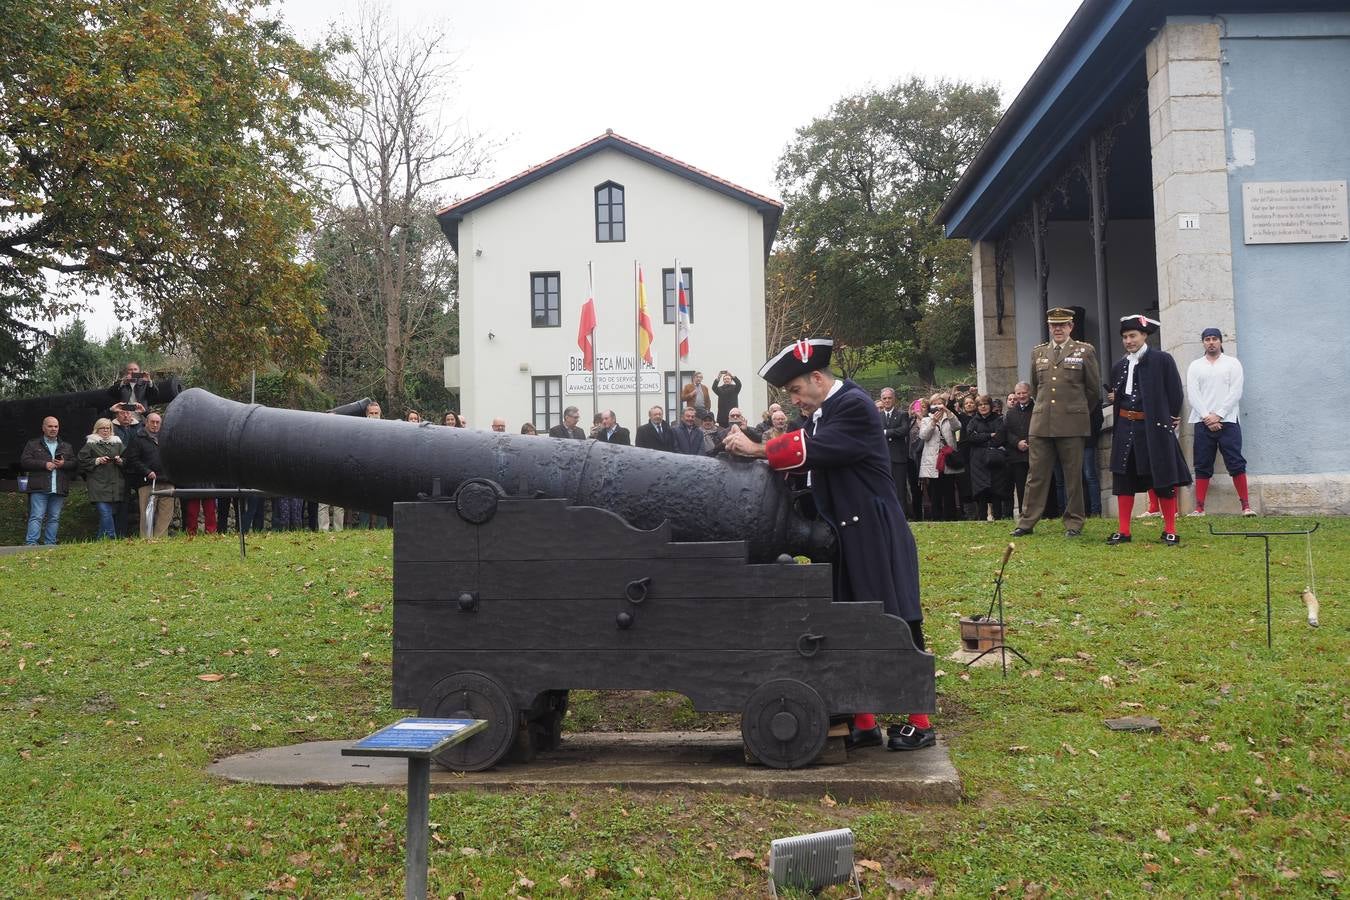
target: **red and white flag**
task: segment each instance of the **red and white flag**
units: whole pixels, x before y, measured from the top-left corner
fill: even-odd
[[[579,347],[583,354],[585,370],[594,372],[594,362],[596,317],[592,283],[589,287],[588,298],[583,305],[581,312],[577,342]]]
[[[677,330],[679,357],[681,361],[688,359],[689,353],[689,306],[681,270],[677,266],[676,270],[677,290]]]

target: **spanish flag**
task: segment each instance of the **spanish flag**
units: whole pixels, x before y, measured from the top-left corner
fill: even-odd
[[[641,359],[650,365],[656,366],[651,348],[654,340],[654,332],[647,308],[645,284],[640,265],[637,272],[638,316],[638,353]]]

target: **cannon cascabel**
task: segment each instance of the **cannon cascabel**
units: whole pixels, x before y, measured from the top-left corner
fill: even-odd
[[[388,515],[394,502],[414,500],[432,491],[432,479],[439,476],[443,492],[450,495],[465,480],[482,477],[496,482],[512,495],[555,498],[610,510],[637,528],[650,529],[668,521],[676,542],[744,540],[753,561],[773,561],[782,553],[804,554],[820,562],[833,557],[833,537],[825,523],[801,516],[783,479],[759,461],[689,456],[586,440],[567,440],[271,408],[234,402],[195,388],[182,392],[167,410],[160,439],[167,476],[176,483],[227,483]]]

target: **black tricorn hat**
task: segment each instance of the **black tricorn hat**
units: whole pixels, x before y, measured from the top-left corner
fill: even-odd
[[[1120,321],[1120,333],[1123,334],[1127,331],[1139,331],[1146,335],[1155,334],[1161,324],[1157,321],[1146,317],[1141,314],[1123,316]]]
[[[758,374],[770,384],[781,388],[794,379],[810,372],[827,368],[830,361],[833,345],[832,338],[809,338],[795,341],[784,348],[761,367]]]

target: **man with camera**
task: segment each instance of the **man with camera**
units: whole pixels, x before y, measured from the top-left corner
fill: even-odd
[[[742,381],[727,370],[720,370],[711,391],[717,396],[717,412],[716,417],[718,425],[724,429],[730,426],[730,411],[738,405]]]
[[[136,361],[129,361],[125,366],[123,376],[110,388],[110,393],[117,401],[114,405],[114,410],[125,409],[143,417],[147,408],[147,396],[152,387],[150,375],[142,371],[140,363]]]
[[[28,441],[20,456],[20,468],[28,474],[29,514],[25,543],[30,546],[38,544],[40,537],[45,546],[57,545],[59,521],[73,472],[77,466],[76,456],[70,444],[59,438],[59,420],[49,415],[42,421],[42,436]]]

